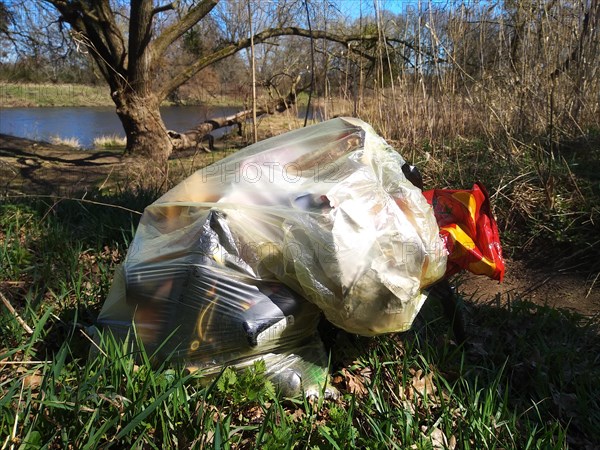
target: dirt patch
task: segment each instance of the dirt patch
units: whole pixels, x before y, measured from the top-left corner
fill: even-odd
[[[98,186],[108,181],[112,174],[117,175],[126,163],[121,152],[109,151],[94,151],[78,150],[67,146],[29,140],[8,135],[0,134],[0,188],[2,192],[31,194],[63,194],[71,192],[83,192]]]
[[[591,278],[576,274],[557,271],[534,269],[524,261],[506,260],[506,274],[502,284],[491,280],[486,277],[465,273],[459,281],[459,290],[466,298],[476,301],[487,301],[496,298],[500,304],[505,304],[516,298],[527,300],[540,305],[545,305],[555,308],[564,308],[585,315],[591,315],[600,314],[600,290]]]
[[[0,194],[24,195],[78,195],[93,190],[127,186],[131,187],[140,186],[152,187],[164,183],[164,178],[157,181],[159,177],[153,177],[148,168],[147,160],[126,155],[123,150],[105,150],[101,151],[85,150],[7,135],[0,134]],[[232,149],[243,146],[238,137],[229,136],[218,143],[217,150],[209,154],[199,150],[180,151],[172,156],[169,166],[168,186],[175,184],[199,169],[215,162],[230,154]]]

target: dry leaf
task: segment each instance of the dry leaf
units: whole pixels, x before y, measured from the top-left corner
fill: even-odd
[[[365,382],[369,382],[371,381],[372,373],[372,368],[370,367],[364,367],[360,372],[360,373],[362,377]]]
[[[259,406],[253,406],[245,411],[243,414],[250,422],[254,424],[262,422],[262,420],[264,417],[264,410]]]
[[[347,369],[343,368],[342,372],[345,378],[346,384],[348,391],[359,396],[363,396],[368,392],[364,385],[361,379],[357,376],[348,371]]]
[[[426,393],[430,396],[434,394],[438,390],[433,382],[433,373],[431,372],[423,376],[423,372],[420,368],[414,375],[412,382],[412,386],[415,392],[422,396]]]
[[[290,416],[293,422],[298,422],[302,420],[302,419],[305,415],[305,413],[303,409],[297,408],[294,412],[290,414]]]
[[[343,377],[339,375],[335,375],[332,379],[332,383],[335,385],[340,385],[344,380],[344,378]]]
[[[33,389],[37,388],[42,384],[43,378],[43,377],[37,374],[31,374],[23,377],[23,384],[25,388],[29,388]]]
[[[22,380],[25,388],[30,388],[34,389],[38,387],[42,384],[43,378],[40,374],[40,370],[38,369],[31,370],[23,366],[19,366],[16,371],[18,374],[23,376]]]
[[[433,448],[442,450],[446,448],[447,444],[447,439],[444,433],[438,428],[434,428],[430,434],[430,437]]]
[[[451,435],[450,439],[449,437],[448,448],[449,450],[453,450],[455,449],[457,444],[457,440],[455,436],[453,435]]]
[[[444,450],[448,449],[450,450],[454,450],[456,446],[456,439],[453,435],[449,440],[441,429],[434,427],[429,436],[431,440],[432,446],[435,449]],[[427,427],[423,427],[421,431],[425,432],[427,431]]]

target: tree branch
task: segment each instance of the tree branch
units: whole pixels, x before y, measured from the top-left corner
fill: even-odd
[[[176,5],[175,2],[173,2],[154,8],[152,12],[152,16],[154,16],[161,13],[166,11],[175,9]]]
[[[65,22],[69,24],[75,32],[79,33],[88,40],[91,45],[92,55],[101,67],[105,65],[109,68],[102,73],[110,84],[110,80],[107,76],[109,71],[115,71],[125,76],[124,68],[126,56],[123,36],[116,24],[108,2],[94,2],[95,11],[91,10],[87,3],[81,2],[70,2],[63,0],[43,0],[56,8]]]
[[[596,2],[596,11],[593,11],[594,6],[593,2],[585,13],[584,16],[579,40],[575,48],[570,53],[570,54],[550,75],[551,81],[558,77],[562,73],[568,71],[568,70],[572,63],[577,63],[581,57],[583,52],[585,39],[590,31],[590,27],[589,25],[591,12],[595,16],[596,20],[600,20],[600,3]]]
[[[251,38],[246,38],[230,44],[210,54],[200,58],[183,70],[160,89],[159,94],[160,101],[165,98],[178,87],[187,81],[202,69],[228,57],[233,55],[243,49],[248,48],[251,44]],[[352,42],[367,41],[375,41],[379,39],[379,36],[375,34],[361,35],[350,35],[346,36],[320,30],[312,30],[312,35],[310,30],[294,27],[283,27],[281,28],[273,28],[264,30],[254,35],[253,39],[255,44],[262,43],[270,38],[282,36],[298,36],[317,39],[325,39],[346,45]],[[408,47],[414,49],[411,43],[398,39],[388,39],[388,41],[399,43]],[[373,57],[357,49],[352,49],[353,52],[365,57],[371,58]]]
[[[156,38],[152,45],[155,56],[160,57],[170,45],[195,25],[213,9],[217,4],[219,0],[203,0],[192,8],[179,20],[175,22],[164,30],[159,37]]]

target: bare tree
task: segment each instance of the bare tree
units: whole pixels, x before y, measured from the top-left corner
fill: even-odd
[[[202,54],[189,62],[168,79],[159,77],[160,63],[173,45],[209,15],[218,4],[220,0],[204,0],[192,2],[178,1],[160,4],[151,0],[131,0],[129,6],[122,2],[107,0],[86,1],[82,0],[39,0],[52,6],[60,13],[59,22],[69,24],[71,36],[80,43],[86,45],[110,87],[112,99],[127,136],[127,150],[132,153],[146,156],[159,163],[164,162],[175,147],[160,116],[159,106],[168,95],[203,69],[233,55],[251,45],[251,37],[244,33],[233,33],[233,39],[221,39],[213,46],[203,49]],[[377,36],[349,36],[290,26],[281,22],[275,26],[257,30],[253,37],[253,43],[259,44],[275,37],[287,35],[327,39],[345,44],[362,39],[377,39]]]

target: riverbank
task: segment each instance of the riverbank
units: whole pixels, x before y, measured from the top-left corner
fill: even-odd
[[[47,107],[52,106],[56,107],[75,106],[114,106],[109,94],[108,88],[103,85],[99,86],[95,86],[75,84],[33,84],[11,83],[0,83],[0,107],[4,108],[21,107]]]
[[[94,192],[100,195],[111,195],[125,188],[135,190],[143,184],[139,178],[144,172],[144,161],[129,157],[121,150],[87,150],[0,134],[0,196],[4,193],[9,196],[34,195],[69,197]],[[498,198],[497,193],[494,200],[496,214],[500,221],[506,256],[514,256],[503,284],[495,285],[477,277],[467,277],[461,280],[463,290],[470,298],[477,299],[486,294],[488,298],[508,298],[515,292],[526,292],[529,300],[542,305],[569,309],[585,315],[594,315],[600,313],[600,292],[597,288],[597,271],[592,263],[586,270],[575,270],[583,263],[590,260],[590,256],[574,241],[569,245],[559,240],[548,221],[544,222],[547,238],[553,241],[554,257],[540,264],[541,250],[535,251],[531,243],[528,251],[519,251],[518,240],[513,236],[532,233],[531,227],[539,226],[533,218],[527,223],[518,223],[509,218],[511,211],[507,209],[507,199]],[[174,153],[169,162],[169,179],[167,187],[172,186],[201,168],[218,161],[251,143],[250,128],[241,136],[232,134],[216,142],[216,149],[211,153],[188,151]],[[302,120],[295,114],[281,114],[263,118],[258,128],[260,140],[302,127]],[[449,167],[439,155],[420,165],[429,185],[443,185],[445,178],[450,176]],[[565,266],[557,265],[561,260],[577,254],[580,261],[565,272]],[[589,241],[590,231],[581,226],[576,234],[581,240]],[[533,200],[521,195],[519,202],[533,205]],[[437,166],[445,167],[441,173],[434,173]],[[584,189],[583,179],[579,181],[580,189]],[[489,173],[484,179],[492,180]],[[563,229],[565,235],[570,231]]]
[[[78,84],[59,84],[9,83],[0,81],[0,108],[35,107],[81,107],[102,106],[115,107],[110,95],[108,87],[104,84],[98,86]],[[161,106],[186,106],[209,105],[216,107],[223,106],[243,108],[248,106],[243,98],[227,94],[211,95],[206,94],[203,98],[193,98],[181,97],[178,102],[168,101],[163,102]]]

